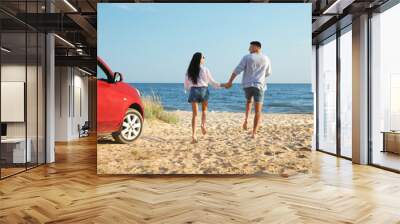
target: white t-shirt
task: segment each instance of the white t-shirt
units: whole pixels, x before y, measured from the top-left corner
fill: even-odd
[[[244,56],[237,67],[235,68],[234,73],[238,75],[243,72],[242,80],[242,84],[243,88],[251,87],[255,87],[265,91],[266,87],[266,79],[272,72],[270,59],[266,56],[260,53],[253,53]]]
[[[209,69],[204,66],[200,66],[199,76],[197,82],[197,84],[194,84],[190,78],[189,78],[187,73],[186,72],[184,86],[185,90],[190,90],[191,87],[208,87],[208,84],[210,84],[215,88],[220,88],[220,83],[216,82],[213,78],[209,70]]]

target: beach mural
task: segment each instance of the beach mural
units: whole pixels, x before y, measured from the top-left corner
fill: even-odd
[[[98,7],[98,54],[100,58],[98,69],[98,127],[97,168],[98,174],[270,174],[284,176],[309,173],[311,169],[311,152],[313,128],[313,88],[311,81],[311,21],[309,4],[157,4],[101,3]],[[123,29],[128,25],[119,23],[129,23],[132,29]]]

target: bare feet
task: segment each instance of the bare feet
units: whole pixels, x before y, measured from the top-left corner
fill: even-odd
[[[205,125],[202,125],[201,128],[203,136],[204,135],[208,132],[207,131]]]
[[[242,126],[244,130],[247,130],[248,129],[247,125],[247,121],[246,120],[243,124],[243,126]]]
[[[194,144],[198,142],[197,138],[193,137],[192,136],[192,140],[191,144]]]
[[[251,138],[254,139],[256,138],[256,133],[255,132],[251,132]]]

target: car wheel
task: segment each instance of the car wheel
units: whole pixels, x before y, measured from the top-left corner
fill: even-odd
[[[114,138],[117,142],[126,144],[135,141],[140,135],[142,131],[143,125],[143,118],[141,114],[136,110],[131,108],[129,108],[126,113],[125,115],[119,132],[113,133]]]

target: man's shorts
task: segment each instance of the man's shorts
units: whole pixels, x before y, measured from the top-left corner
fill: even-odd
[[[244,88],[245,96],[247,100],[247,101],[251,101],[252,97],[254,100],[254,102],[259,103],[263,103],[264,99],[264,92],[263,90],[256,87],[246,87],[248,88]]]

